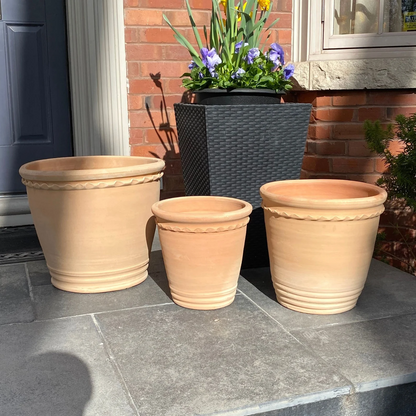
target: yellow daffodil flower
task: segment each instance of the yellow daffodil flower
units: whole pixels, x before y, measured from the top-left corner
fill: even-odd
[[[269,10],[270,6],[270,0],[258,0],[259,5],[262,11],[266,11]],[[225,1],[227,0],[222,0]]]

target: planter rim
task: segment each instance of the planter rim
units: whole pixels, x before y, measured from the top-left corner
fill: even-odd
[[[186,196],[163,200],[156,203],[152,206],[152,211],[156,217],[172,222],[194,224],[232,221],[242,219],[250,215],[252,208],[251,204],[245,201],[233,198],[213,196]],[[192,201],[196,207],[194,211],[187,210],[185,211],[172,211],[171,208],[187,204]],[[231,208],[224,208],[218,211],[208,208],[204,210],[207,203],[218,208],[232,206]]]
[[[386,201],[387,196],[387,192],[378,186],[362,182],[345,180],[329,179],[301,179],[297,180],[290,180],[271,182],[264,185],[260,188],[260,193],[263,199],[268,199],[274,204],[281,206],[285,206],[297,208],[312,208],[328,210],[364,208],[369,208],[381,205]],[[338,190],[342,187],[351,192],[368,192],[369,196],[362,196],[342,197],[342,191],[337,197],[321,198],[305,197],[293,195],[293,190],[297,188],[306,187],[314,187],[322,189],[329,185],[334,186],[338,186]]]
[[[284,91],[276,91],[271,89],[261,88],[235,88],[231,89],[209,88],[204,88],[204,89],[192,91],[192,93],[200,93],[227,94],[241,94],[239,93],[248,94],[257,94],[261,93],[275,95],[273,94],[280,95],[284,95],[287,93]]]
[[[27,180],[60,182],[102,179],[108,179],[139,176],[160,172],[165,167],[165,162],[160,159],[149,157],[123,156],[73,156],[71,157],[54,158],[38,160],[24,164],[19,170],[21,177]]]
[[[184,106],[193,106],[191,107],[199,106],[203,106],[207,108],[216,107],[234,107],[238,106],[239,107],[243,106],[252,108],[257,106],[261,108],[269,107],[271,109],[276,108],[276,104],[237,104],[213,105],[209,105],[198,103],[178,102],[180,103],[174,103],[174,107],[179,106],[179,107]],[[286,102],[284,103],[280,103],[279,106],[285,107],[289,106],[298,107],[305,107],[312,108],[312,105],[309,103],[298,103]]]

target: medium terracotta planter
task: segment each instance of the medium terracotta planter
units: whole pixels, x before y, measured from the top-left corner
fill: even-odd
[[[297,311],[316,314],[333,314],[348,311],[355,306],[366,280],[373,252],[380,214],[384,211],[384,205],[387,195],[384,190],[376,186],[360,182],[340,180],[295,180],[268,183],[261,187],[260,192],[263,199],[271,273],[277,299],[282,305]]]
[[[235,297],[242,260],[247,225],[252,208],[249,203],[237,199],[209,196],[196,196],[168,199],[154,204],[152,208],[156,218],[166,271],[173,300],[179,305],[187,308],[204,310],[222,308],[232,303]]]
[[[159,200],[161,171],[164,167],[164,161],[152,158],[112,156],[89,156],[40,160],[23,165],[19,171],[26,186],[31,211],[36,229],[52,279],[52,284],[57,288],[68,291],[89,293],[113,291],[130,287],[142,282],[147,276],[150,249],[155,229],[151,206]]]

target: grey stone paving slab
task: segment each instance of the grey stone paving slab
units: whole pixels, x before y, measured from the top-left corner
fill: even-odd
[[[353,383],[356,391],[361,392],[369,391],[379,388],[407,383],[416,382],[416,344],[415,340],[416,328],[416,314],[407,315],[322,328],[296,331],[292,332],[304,345],[308,346],[327,363],[340,372]]]
[[[45,286],[37,286],[33,287],[33,294],[37,319],[41,320],[108,311],[163,304],[171,302],[169,297],[153,279],[149,276],[145,281],[138,285],[128,289],[106,293],[92,294],[88,294],[72,293],[59,290],[51,285]]]
[[[181,308],[175,304],[97,315],[97,320],[111,352],[119,367],[141,416],[178,416],[215,413],[233,409],[240,414],[251,414],[263,402],[275,408],[294,405],[287,402],[298,397],[298,404],[302,404],[302,397],[313,395],[315,401],[333,398],[349,392],[350,386],[348,382],[308,351],[278,325],[243,296],[237,296],[233,304],[223,309],[212,311],[198,311]]]
[[[45,322],[35,322],[28,324],[5,325],[0,327],[0,414],[6,416],[132,416],[137,414],[127,396],[109,359],[101,338],[98,334],[91,317],[78,317]]]
[[[23,322],[30,322],[35,319],[34,310],[30,295],[26,274],[25,264],[14,264],[12,265],[4,265],[0,266],[0,325],[3,324]]]
[[[41,260],[39,261],[35,261],[27,262],[26,264],[28,271],[31,285],[35,286],[42,285],[46,285],[51,284],[51,277],[48,269],[45,260]]]
[[[275,319],[290,330],[339,324],[362,321],[397,315],[416,312],[416,277],[376,260],[372,260],[369,275],[364,289],[355,308],[345,313],[333,315],[318,315],[306,314],[290,310],[277,303],[271,280],[269,268],[244,270],[240,273],[244,278],[239,280],[239,290],[245,294]]]

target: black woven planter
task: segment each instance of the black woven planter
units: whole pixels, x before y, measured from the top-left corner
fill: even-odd
[[[253,210],[248,227],[242,268],[265,267],[269,266],[264,219],[259,189],[263,184],[273,181],[299,178],[303,157],[311,109],[311,104],[286,103],[282,104],[225,105],[174,104],[185,186],[185,195],[212,195],[233,197],[247,201],[253,205]]]

